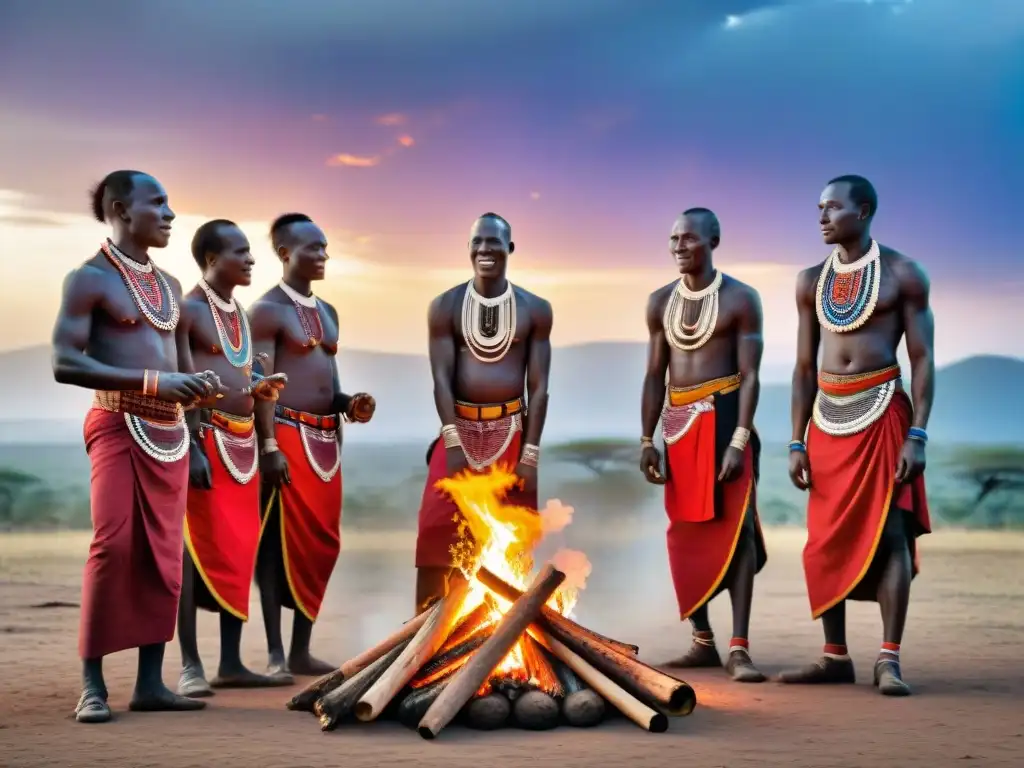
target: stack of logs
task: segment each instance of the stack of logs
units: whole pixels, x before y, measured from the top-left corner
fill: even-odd
[[[696,696],[688,684],[638,661],[638,648],[598,635],[545,606],[566,576],[549,563],[524,593],[482,568],[474,577],[492,593],[513,604],[496,622],[492,604],[485,603],[458,620],[469,587],[465,580],[454,581],[445,597],[408,622],[393,635],[308,686],[288,703],[288,709],[313,712],[319,717],[322,730],[329,731],[353,717],[362,723],[392,716],[430,740],[458,716],[472,728],[494,729],[513,721],[525,729],[553,728],[561,720],[578,727],[592,726],[603,720],[607,703],[649,732],[665,732],[669,716],[686,716],[695,708]],[[501,663],[520,640],[526,676],[502,675]]]

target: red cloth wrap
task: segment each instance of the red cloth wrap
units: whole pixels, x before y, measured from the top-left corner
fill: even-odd
[[[160,462],[147,454],[133,439],[122,413],[92,408],[84,423],[85,446],[91,462],[91,509],[93,536],[84,573],[80,622],[79,652],[82,659],[94,659],[126,649],[167,642],[173,639],[182,578],[183,532],[189,465],[187,456],[173,463]]]
[[[442,440],[437,439],[429,453],[428,473],[418,518],[418,535],[416,547],[415,564],[417,568],[428,567],[449,568],[453,566],[451,548],[459,540],[458,531],[461,514],[456,505],[448,496],[435,487],[438,481],[447,477],[447,453]],[[522,431],[517,431],[505,452],[493,463],[506,465],[513,468],[518,464],[522,437]],[[507,504],[537,509],[537,492],[527,493],[515,487],[506,497]]]
[[[215,434],[216,426],[204,426],[202,444],[211,469],[212,486],[210,490],[189,487],[184,535],[185,542],[201,580],[213,603],[202,606],[224,611],[244,621],[248,620],[249,597],[255,566],[260,533],[260,501],[258,472],[245,484],[238,483],[227,469],[216,445]],[[228,435],[241,436],[228,431]]]
[[[677,442],[666,446],[667,481],[665,487],[665,507],[669,522],[667,540],[670,569],[681,618],[688,618],[717,594],[728,571],[740,539],[747,510],[753,515],[753,526],[756,533],[757,571],[762,568],[766,560],[766,550],[756,510],[756,483],[753,445],[748,444],[744,452],[744,463],[741,475],[728,483],[718,483],[719,462],[717,462],[716,413],[712,410],[699,415],[687,432]]]
[[[264,528],[270,520],[279,523],[283,568],[288,588],[285,606],[299,611],[311,621],[316,621],[341,548],[342,490],[342,473],[340,467],[330,480],[325,482],[311,466],[303,448],[300,429],[317,430],[278,420],[276,424],[276,437],[279,448],[286,458],[291,482],[271,491],[263,516]],[[320,459],[321,466],[328,470],[333,464],[329,442],[321,442],[318,450],[324,452]],[[334,439],[334,450],[341,451],[338,442]]]
[[[881,541],[889,510],[894,507],[909,513],[912,534],[908,537],[913,559],[913,575],[920,571],[915,537],[931,531],[923,474],[909,484],[895,488],[895,474],[912,418],[912,405],[901,388],[896,391],[885,413],[864,431],[849,436],[835,436],[824,433],[812,421],[809,425],[806,446],[811,472],[807,517],[808,538],[802,555],[812,616],[816,618],[845,599],[876,600],[876,584],[865,583]],[[825,382],[819,382],[820,389],[827,391]]]

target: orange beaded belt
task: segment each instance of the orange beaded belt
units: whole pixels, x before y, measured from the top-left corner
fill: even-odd
[[[724,395],[737,390],[741,382],[741,374],[735,374],[688,387],[669,387],[669,402],[672,407],[679,407],[686,406],[716,394]]]
[[[276,406],[275,411],[275,417],[284,421],[307,425],[322,430],[333,430],[338,428],[339,422],[338,416],[333,414],[327,415],[318,415],[300,411],[282,406]]]
[[[502,403],[478,405],[459,401],[455,402],[455,412],[457,417],[469,421],[490,421],[500,419],[523,411],[523,401],[521,397]]]
[[[159,399],[155,397],[131,391],[99,391],[94,392],[93,407],[111,412],[123,412],[151,421],[170,423],[177,423],[183,418],[183,409],[180,404]]]

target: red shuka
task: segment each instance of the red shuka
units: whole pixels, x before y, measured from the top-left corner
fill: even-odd
[[[264,509],[261,537],[268,521],[275,520],[280,526],[281,552],[291,605],[285,605],[299,611],[311,621],[316,620],[341,549],[342,475],[340,467],[340,448],[336,435],[309,426],[277,421],[275,430],[279,448],[286,458],[291,482],[271,491]],[[305,442],[317,464],[330,477],[326,481],[315,470],[306,454]]]
[[[447,453],[442,440],[437,439],[430,453],[428,475],[425,485],[418,520],[418,534],[416,547],[415,564],[417,568],[429,567],[448,568],[453,566],[451,548],[458,542],[461,513],[453,500],[435,487],[438,481],[447,477]],[[494,463],[514,467],[519,461],[522,434],[519,430],[513,437],[508,447]],[[507,504],[537,509],[537,492],[527,493],[516,487],[506,497]]]
[[[931,530],[923,476],[919,476],[910,485],[895,486],[895,475],[912,417],[912,405],[902,389],[896,391],[886,411],[864,431],[846,436],[834,436],[821,431],[812,420],[808,428],[806,444],[811,472],[807,517],[808,539],[802,555],[812,616],[816,618],[845,599],[876,600],[873,589],[862,594],[852,594],[868,573],[877,552],[889,512],[894,508],[911,513],[914,530],[910,538],[914,576],[920,571],[915,537]],[[822,379],[818,387],[827,393],[831,385]],[[863,389],[881,382],[866,379]],[[831,386],[835,394],[851,394]]]
[[[669,522],[667,537],[669,563],[681,618],[685,620],[717,594],[732,562],[742,532],[747,510],[751,512],[757,539],[759,571],[766,559],[765,546],[756,509],[756,486],[753,445],[748,444],[744,453],[744,463],[741,475],[728,483],[718,483],[717,438],[716,410],[701,412],[682,437],[666,447],[667,481],[665,487],[665,507]]]
[[[216,607],[244,621],[248,619],[249,597],[255,566],[261,526],[260,515],[259,477],[257,472],[244,484],[237,481],[229,471],[217,442],[215,431],[221,427],[204,425],[202,444],[211,469],[212,488],[208,490],[189,488],[184,534],[185,541],[197,572]],[[234,422],[222,435],[229,458],[242,473],[253,469],[257,460],[254,428],[251,422]],[[235,424],[245,425],[235,429]]]
[[[131,435],[124,413],[94,408],[89,411],[84,424],[85,445],[92,467],[90,492],[93,536],[84,573],[80,622],[79,655],[84,659],[93,659],[127,649],[172,641],[182,580],[183,532],[189,465],[187,455],[173,462],[161,462],[147,454]],[[158,429],[148,436],[154,441],[173,441],[186,434],[183,421],[179,430]]]

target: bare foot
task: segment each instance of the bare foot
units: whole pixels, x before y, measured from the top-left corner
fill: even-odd
[[[206,702],[178,695],[174,693],[161,684],[158,688],[143,690],[136,689],[129,704],[129,709],[134,712],[187,711],[194,711],[206,708]]]
[[[308,654],[300,657],[290,657],[287,666],[291,673],[306,676],[322,676],[335,671],[338,667],[328,663],[317,659]]]
[[[738,649],[730,652],[725,668],[726,672],[731,676],[734,681],[749,683],[757,683],[765,681],[765,675],[756,668],[746,650]]]
[[[853,663],[851,659],[837,659],[827,656],[822,656],[817,662],[800,669],[781,672],[778,678],[779,682],[794,684],[850,684],[855,683],[855,672]]]

